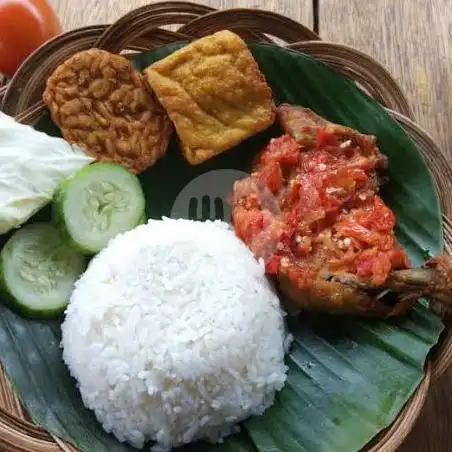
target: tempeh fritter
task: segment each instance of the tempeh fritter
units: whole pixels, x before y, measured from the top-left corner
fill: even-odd
[[[139,173],[156,163],[158,159],[165,155],[173,128],[167,115],[145,83],[143,76],[134,69],[127,58],[98,49],[91,49],[76,54],[59,66],[48,79],[43,99],[49,108],[53,120],[60,128],[66,140],[79,145],[99,161],[119,163],[134,173]]]

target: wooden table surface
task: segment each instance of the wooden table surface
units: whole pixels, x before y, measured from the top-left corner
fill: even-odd
[[[452,157],[452,2],[448,0],[319,0],[319,30],[323,39],[347,44],[368,53],[386,66],[403,88],[410,101],[418,123],[428,130],[440,146]],[[400,451],[405,452],[452,452],[452,370],[432,387],[432,389],[420,420]],[[51,0],[66,30],[90,24],[109,23],[134,8],[151,2],[143,0]],[[246,7],[268,9],[287,15],[311,27],[313,23],[313,0],[206,0],[201,2],[217,8]]]

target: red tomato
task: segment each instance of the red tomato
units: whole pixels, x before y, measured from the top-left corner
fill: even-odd
[[[0,0],[0,72],[11,77],[23,61],[27,56],[43,43],[61,32],[61,26],[59,21],[54,12],[46,0]]]
[[[316,145],[317,149],[321,149],[325,147],[326,146],[337,146],[339,143],[338,137],[333,134],[329,133],[324,129],[326,128],[319,128],[317,132],[316,143]]]
[[[251,247],[252,243],[262,230],[263,226],[263,213],[256,209],[248,211],[241,206],[237,206],[234,210],[233,215],[233,224],[236,232],[239,238],[243,240],[247,245]]]
[[[267,263],[265,268],[267,273],[272,275],[277,274],[279,267],[281,259],[281,257],[276,255],[273,255]]]
[[[283,183],[283,176],[282,172],[281,167],[277,161],[271,161],[261,168],[261,170],[259,174],[259,178],[266,186],[272,193],[276,193],[281,187]]]
[[[283,135],[282,136],[271,140],[259,157],[259,163],[263,164],[267,164],[276,160],[281,165],[295,166],[298,163],[300,155],[300,146],[290,135]]]

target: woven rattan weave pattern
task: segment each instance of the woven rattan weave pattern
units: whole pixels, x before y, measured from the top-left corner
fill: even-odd
[[[24,123],[32,123],[40,116],[44,109],[41,98],[47,78],[55,67],[77,51],[93,47],[99,47],[113,52],[142,51],[173,42],[193,39],[228,27],[248,40],[273,42],[310,55],[355,80],[359,86],[381,103],[401,125],[417,144],[425,158],[436,180],[444,215],[444,231],[447,252],[452,252],[452,222],[448,220],[452,215],[452,201],[449,195],[452,191],[452,169],[444,155],[428,134],[416,125],[408,103],[402,91],[388,72],[378,63],[368,56],[347,46],[321,41],[318,35],[304,26],[286,17],[266,11],[241,9],[216,11],[209,7],[185,2],[164,2],[142,7],[127,14],[111,26],[103,25],[86,27],[66,33],[45,44],[27,59],[6,87],[0,88],[0,109]],[[41,452],[74,451],[71,447],[32,424],[4,374],[0,371],[0,451],[17,452]],[[365,450],[374,452],[390,452],[397,449],[413,426],[423,406],[430,383],[444,373],[452,361],[452,319],[446,316],[447,329],[431,357],[426,372],[426,376],[416,392],[392,426],[380,435]],[[178,31],[167,31],[167,25]]]

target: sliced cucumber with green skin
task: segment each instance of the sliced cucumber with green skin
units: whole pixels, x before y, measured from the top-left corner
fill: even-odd
[[[54,199],[53,210],[54,219],[64,240],[79,251],[85,254],[95,254],[105,247],[111,239],[118,234],[129,230],[140,224],[145,214],[145,197],[139,179],[121,165],[108,163],[94,163],[78,171],[64,182],[58,189]]]
[[[147,224],[148,220],[146,213],[144,213],[140,219],[137,225],[140,225]]]
[[[39,318],[47,318],[57,316],[63,313],[68,303],[76,281],[86,268],[86,258],[63,242],[55,226],[50,223],[36,223],[25,226],[14,233],[7,242],[0,253],[0,287],[5,294],[12,307],[28,317]]]

